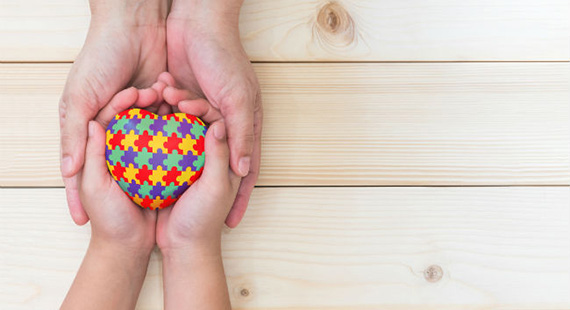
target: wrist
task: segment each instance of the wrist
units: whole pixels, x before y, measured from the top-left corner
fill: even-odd
[[[195,240],[191,242],[179,243],[173,243],[160,247],[163,257],[163,259],[173,263],[177,263],[186,262],[190,260],[212,259],[213,258],[221,257],[221,242],[219,238],[217,239],[213,239]]]
[[[154,246],[155,245],[148,242],[139,241],[141,242],[130,242],[126,243],[109,240],[92,235],[92,237],[89,246],[88,252],[96,253],[96,255],[110,260],[124,262],[138,263],[147,264]]]
[[[168,16],[168,20],[174,20],[191,22],[196,24],[196,26],[202,26],[206,28],[219,30],[228,29],[232,29],[237,30],[240,10],[244,0],[174,0],[170,12]]]
[[[111,0],[97,0],[99,1],[90,0],[91,18],[91,24],[96,26],[109,24],[114,26],[118,25],[135,27],[142,26],[160,26],[165,24],[166,19],[168,12],[167,0],[125,0],[121,1]]]

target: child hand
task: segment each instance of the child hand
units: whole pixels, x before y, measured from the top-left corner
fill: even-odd
[[[135,105],[145,107],[162,101],[159,95],[163,88],[164,84],[156,83],[152,88],[141,90],[130,88],[117,93],[112,99],[97,115],[96,120],[88,122],[88,136],[83,169],[79,173],[77,190],[86,215],[90,218],[92,231],[91,242],[79,271],[60,309],[134,309],[144,280],[151,251],[155,243],[156,212],[148,209],[143,209],[135,205],[120,188],[108,172],[105,157],[105,129],[115,114]]]
[[[165,255],[172,251],[194,251],[197,247],[210,253],[219,253],[221,233],[225,220],[235,198],[240,182],[240,177],[234,174],[229,165],[229,151],[224,123],[219,121],[211,124],[206,134],[205,143],[205,151],[206,155],[204,169],[200,178],[193,184],[186,191],[173,206],[159,211],[157,225],[157,243]]]
[[[224,123],[219,121],[210,125],[205,137],[205,166],[200,178],[192,184],[173,206],[159,210],[156,233],[157,243],[163,254],[164,309],[231,309],[221,254],[221,232],[227,215],[231,208],[241,180],[229,167],[229,148],[227,142]]]
[[[105,156],[105,128],[116,114],[134,105],[141,106],[147,106],[161,100],[158,91],[162,91],[164,84],[155,83],[152,88],[141,90],[133,88],[126,89],[116,94],[108,104],[98,114],[95,121],[90,121],[88,125],[88,137],[85,162],[83,170],[79,173],[79,196],[87,214],[91,220],[92,234],[92,242],[116,245],[119,248],[126,248],[144,252],[149,255],[155,243],[156,212],[139,207],[129,199],[114,180],[108,171]]]
[[[225,125],[218,110],[211,106],[208,101],[188,91],[174,87],[175,81],[169,73],[162,73],[158,80],[166,85],[162,96],[165,102],[172,107],[173,112],[181,112],[191,114],[199,117],[210,124],[205,141],[205,151],[206,157],[203,173],[199,179],[190,187],[186,191],[173,206],[159,211],[157,226],[157,243],[162,251],[193,246],[197,243],[205,243],[214,246],[218,245],[223,225],[235,198],[241,178],[234,174],[229,165],[229,150]]]

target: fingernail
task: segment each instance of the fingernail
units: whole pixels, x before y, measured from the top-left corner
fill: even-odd
[[[225,129],[224,127],[220,125],[216,125],[214,128],[214,136],[219,140],[223,140],[225,137]]]
[[[63,176],[64,175],[68,175],[71,173],[72,165],[72,160],[71,156],[67,155],[62,158],[61,167]]]
[[[238,169],[242,177],[248,176],[247,175],[249,172],[250,165],[251,159],[249,156],[245,156],[247,157],[242,157],[239,161]]]

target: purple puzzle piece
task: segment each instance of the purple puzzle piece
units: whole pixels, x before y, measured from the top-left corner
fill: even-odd
[[[139,168],[138,163],[135,162],[135,158],[137,157],[137,152],[134,151],[132,147],[128,147],[130,148],[124,152],[124,154],[121,158],[122,162],[124,163],[125,167],[129,167],[129,164],[133,164],[134,169],[135,168]]]
[[[114,166],[116,163],[112,160],[111,156],[112,152],[108,147],[106,147],[105,152],[105,156],[110,165]]]
[[[173,192],[172,197],[176,197],[176,198],[182,195],[184,192],[189,186],[187,182],[185,182],[181,185],[175,190]]]
[[[167,121],[162,119],[154,119],[152,124],[148,127],[154,132],[154,135],[158,135],[158,132],[162,132],[163,134],[165,133],[163,129],[164,127],[167,123]]]
[[[141,187],[140,185],[135,183],[137,181],[133,180],[132,180],[130,184],[129,183],[128,191],[131,196],[131,197],[135,197],[135,195],[139,194],[139,192]]]
[[[111,132],[113,127],[114,127],[118,120],[114,118],[110,121],[110,122],[108,126],[107,125],[107,130],[109,130],[110,128]]]
[[[158,152],[153,154],[151,160],[150,158],[149,162],[153,167],[154,171],[155,170],[159,167],[157,166],[162,166],[164,171],[166,166],[164,163],[164,160],[166,160],[168,156],[168,155],[163,153],[162,149],[158,149],[157,151]]]
[[[132,118],[134,119],[130,119],[124,126],[124,132],[129,133],[130,133],[132,129],[134,132],[134,134],[140,134],[139,131],[139,129],[137,129],[137,125],[141,123],[141,120],[137,118]]]
[[[187,120],[185,120],[181,123],[180,124],[178,130],[182,138],[186,137],[186,135],[193,135],[191,134],[192,124],[187,123]]]
[[[162,193],[166,187],[164,186],[162,186],[161,182],[157,182],[157,184],[153,186],[152,190],[150,191],[151,197],[159,197],[163,199],[166,197],[162,197]]]
[[[182,159],[178,163],[181,169],[181,171],[185,171],[188,167],[194,168],[193,163],[194,161],[198,159],[198,156],[191,153],[191,152],[187,153],[189,154],[183,155]]]

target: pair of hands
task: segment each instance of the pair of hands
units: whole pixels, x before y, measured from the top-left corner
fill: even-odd
[[[152,86],[146,89],[129,88],[119,92],[99,112],[93,121],[89,121],[85,163],[77,177],[79,198],[86,214],[91,220],[92,232],[90,246],[67,296],[62,305],[62,309],[134,309],[144,279],[151,251],[156,243],[163,252],[163,280],[165,291],[165,308],[170,309],[192,308],[211,309],[229,309],[230,305],[221,256],[221,233],[223,225],[240,185],[240,177],[230,169],[230,155],[225,124],[222,114],[203,98],[198,98],[190,91],[176,88],[174,78],[165,71]],[[183,112],[198,116],[210,124],[205,136],[205,165],[201,177],[188,188],[173,206],[158,211],[140,208],[126,195],[108,172],[105,155],[106,141],[105,129],[116,114],[133,106],[158,109],[158,113]]]
[[[223,224],[236,195],[241,179],[230,168],[226,129],[221,113],[203,99],[195,99],[191,92],[176,88],[174,80],[170,74],[165,72],[159,76],[159,80],[149,88],[140,90],[132,87],[117,93],[88,125],[88,137],[84,167],[78,175],[79,196],[87,216],[92,219],[92,239],[94,243],[106,245],[116,248],[123,247],[129,249],[133,253],[148,255],[156,242],[165,255],[175,252],[185,251],[198,247],[202,251],[218,255],[220,236]],[[205,140],[206,159],[203,174],[179,199],[173,206],[157,211],[140,208],[127,197],[108,172],[105,156],[105,129],[116,114],[132,106],[146,107],[151,106],[159,106],[159,114],[181,111],[198,116],[210,124]]]
[[[217,117],[224,120],[230,152],[230,165],[235,174],[243,178],[236,197],[224,222],[230,227],[237,226],[244,214],[259,171],[262,112],[259,87],[255,74],[239,40],[238,18],[242,0],[215,0],[207,1],[175,0],[169,13],[166,0],[126,0],[122,1],[90,0],[92,14],[90,28],[85,44],[70,72],[60,103],[60,114],[62,154],[61,166],[70,212],[75,224],[84,225],[92,215],[82,203],[79,194],[79,178],[84,165],[88,132],[89,122],[99,116],[115,95],[128,86],[142,88],[152,86],[157,81],[160,73],[168,70],[176,81],[177,85],[189,91],[184,93],[189,99],[208,99],[209,106],[198,105],[207,112],[216,111]],[[158,100],[152,100],[152,87],[139,92],[134,105],[140,107],[152,102],[146,109],[154,112],[167,113],[172,112],[172,106]],[[95,127],[95,140],[100,128]]]

